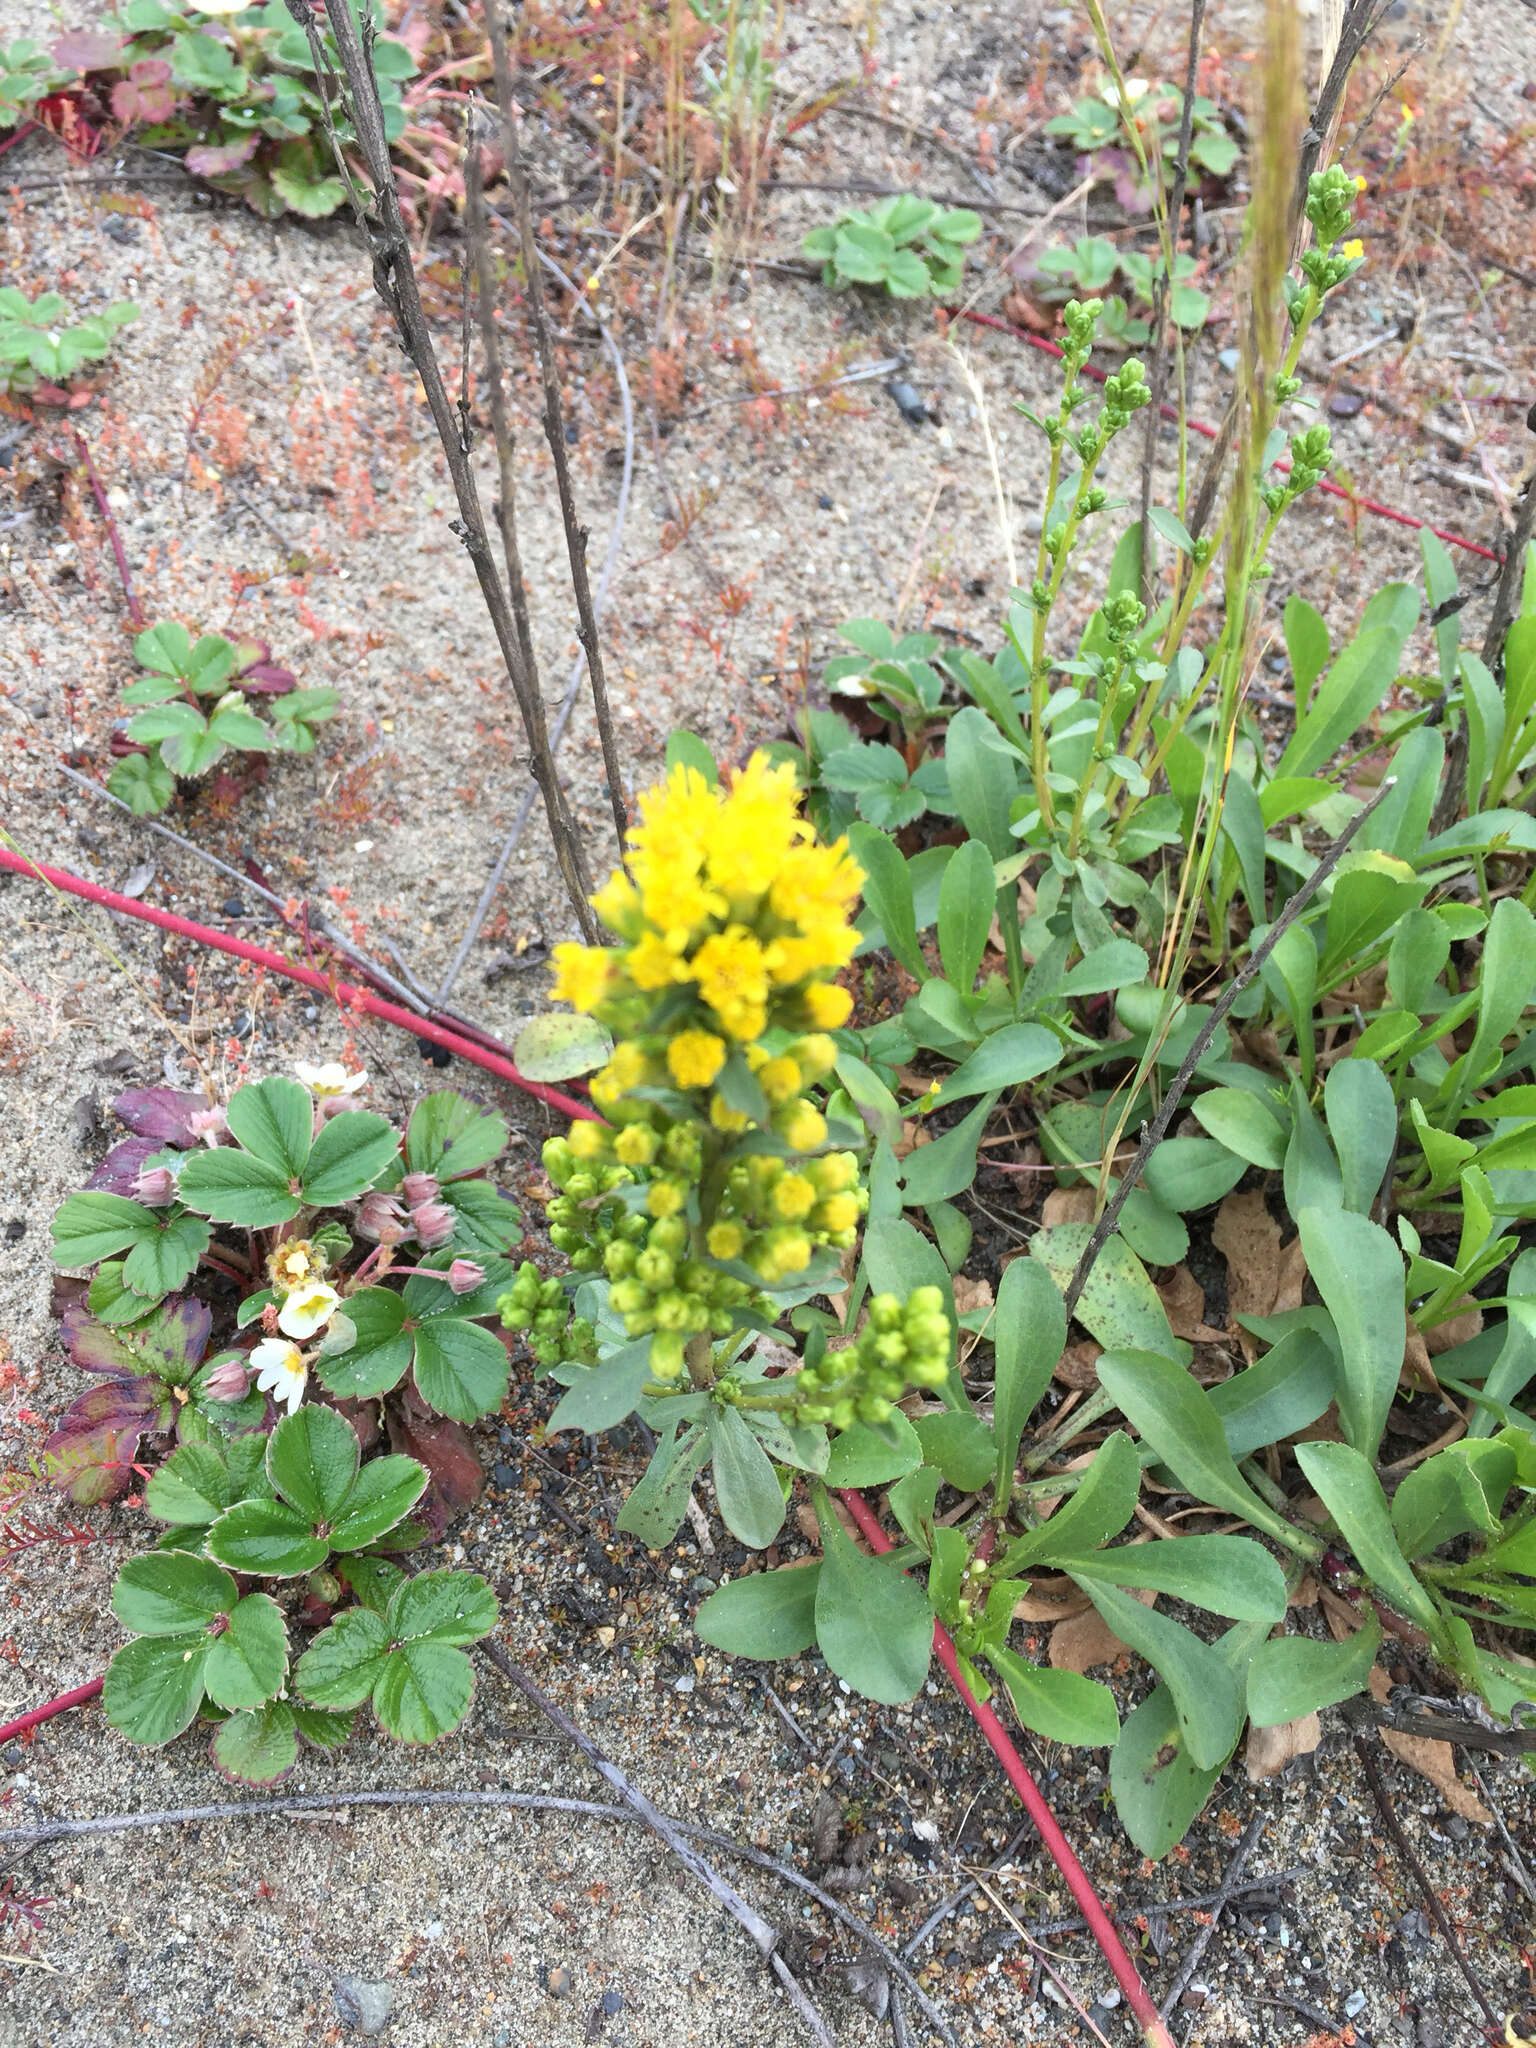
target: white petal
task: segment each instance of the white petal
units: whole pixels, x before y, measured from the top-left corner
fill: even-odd
[[[336,1290],[322,1283],[306,1283],[288,1294],[278,1316],[278,1328],[288,1337],[306,1340],[327,1323],[341,1300]]]

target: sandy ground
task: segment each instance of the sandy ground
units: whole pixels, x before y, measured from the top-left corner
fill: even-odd
[[[330,910],[374,949],[391,939],[429,985],[443,976],[524,789],[515,727],[426,418],[345,228],[265,224],[172,178],[63,187],[56,146],[33,138],[7,158],[6,280],[142,307],[81,427],[109,493],[144,614],[262,636],[306,684],[335,682],[346,706],[313,762],[281,762],[262,787],[201,798],[172,821],[199,844]],[[350,1812],[344,1820],[218,1822],[40,1850],[13,1872],[16,1893],[51,1899],[35,1938],[0,1926],[0,2044],[93,2048],[154,2035],[170,2048],[347,2040],[337,1976],[387,1983],[399,2047],[785,2045],[806,2038],[738,1934],[648,1838],[569,1818]],[[683,392],[663,408],[665,479],[650,439],[655,257],[610,271],[596,301],[623,354],[636,398],[635,479],[618,544],[605,630],[620,734],[633,783],[654,772],[667,729],[687,722],[731,755],[779,732],[850,615],[873,614],[991,642],[1010,579],[980,417],[958,361],[921,311],[865,309],[788,278],[678,265]],[[499,1586],[506,1644],[660,1802],[818,1871],[811,1823],[824,1794],[874,1843],[847,1901],[902,1937],[1016,1826],[979,1738],[940,1690],[892,1716],[845,1695],[813,1659],[771,1675],[803,1734],[793,1735],[758,1681],[692,1638],[690,1614],[730,1557],[685,1545],[655,1561],[610,1531],[616,1496],[639,1466],[610,1439],[596,1468],[534,1433],[483,1432],[489,1494],[449,1541]],[[345,1022],[318,1001],[6,876],[1,987],[0,1466],[20,1474],[78,1381],[52,1345],[46,1222],[109,1142],[110,1095],[133,1082],[258,1074],[343,1050]],[[1382,1833],[1346,1739],[1333,1730],[1315,1761],[1258,1788],[1230,1773],[1179,1860],[1144,1870],[1106,1809],[1102,1758],[1058,1751],[1035,1759],[1096,1883],[1124,1910],[1213,1889],[1251,1812],[1267,1817],[1251,1873],[1299,1872],[1216,1938],[1179,2026],[1193,2043],[1299,2042],[1352,2020],[1355,2041],[1431,2047],[1470,2038],[1469,2004]],[[150,862],[145,899],[271,942],[274,927],[255,900],[56,776],[61,754],[99,768],[132,637],[102,523],[46,458],[57,431],[6,448],[20,518],[0,513],[0,819],[24,851],[115,886]],[[1341,356],[1416,311],[1420,344],[1383,350],[1389,392],[1529,390],[1529,294],[1443,225],[1432,189],[1415,195],[1425,263],[1381,235],[1375,263],[1320,341],[1320,360]],[[977,96],[1018,94],[1039,63],[1083,41],[1074,15],[1010,5],[880,10],[875,88],[882,109],[974,141]],[[90,1517],[98,1542],[13,1558],[0,1655],[0,1719],[98,1673],[119,1639],[105,1603],[115,1569],[146,1537],[141,1512]],[[1060,2041],[1076,2028],[1000,1940],[1008,1923],[1067,1911],[1061,1884],[1028,1839],[1008,1870],[930,1943],[931,1984],[965,2040]],[[233,1797],[194,1741],[136,1754],[88,1711],[0,1754],[0,1823]],[[496,1785],[601,1796],[594,1779],[486,1672],[464,1737],[418,1757],[369,1740],[295,1775],[306,1789]],[[1400,1812],[1502,2011],[1529,1993],[1518,1954],[1530,1931],[1491,1836],[1388,1760]],[[543,1003],[543,947],[570,930],[537,811],[454,999],[502,1034]],[[1500,530],[1487,473],[1374,406],[1333,422],[1348,481],[1490,545]],[[1320,499],[1301,509],[1276,555],[1275,607],[1299,588],[1344,632],[1383,576],[1417,574],[1417,537]],[[618,385],[591,319],[577,313],[564,347],[578,489],[600,561],[616,515],[624,446]],[[998,446],[1009,540],[1023,558],[1043,463],[1013,400],[1049,398],[1049,361],[994,334],[960,333]],[[526,365],[520,373],[525,539],[548,698],[561,693],[575,648],[548,471]],[[880,126],[843,121],[806,130],[780,176],[970,187],[962,166]],[[1536,64],[1536,17],[1504,0],[1483,10],[1465,149],[1518,129]],[[503,1176],[516,1189],[547,1126],[541,1110],[461,1066],[438,1075],[401,1035],[363,1027],[351,1039],[391,1109],[446,1079],[510,1111],[520,1131]],[[774,1882],[730,1872],[782,1928],[849,2045],[884,2033],[837,1984],[853,1945]],[[762,383],[804,384],[902,349],[933,418],[913,430],[876,382],[814,404],[704,406]],[[861,46],[833,7],[792,19],[780,82],[798,92],[847,74]],[[562,757],[596,865],[613,851],[595,736],[583,708]],[[1524,456],[1514,412],[1446,403],[1431,417],[1478,434],[1497,488],[1508,493]],[[784,258],[835,199],[789,191],[759,201],[758,245]],[[1530,1781],[1496,1766],[1487,1781],[1517,1839],[1536,1844]],[[556,208],[548,246],[583,276],[608,249]],[[1059,1968],[1085,2007],[1110,1987],[1092,1950],[1070,1943]],[[1194,370],[1193,410],[1217,418],[1227,379],[1207,347]],[[553,137],[541,175],[554,195],[585,162],[579,138]],[[1215,41],[1237,73],[1251,16],[1217,8]],[[1194,1924],[1174,1918],[1148,1968],[1166,1984]],[[1005,155],[991,191],[1028,208],[1042,197]],[[1125,30],[1171,50],[1176,30],[1139,8]],[[452,357],[454,251],[442,249],[443,339]],[[1104,2036],[1129,2040],[1123,2012],[1097,2007]],[[1394,10],[1405,43],[1421,11]]]

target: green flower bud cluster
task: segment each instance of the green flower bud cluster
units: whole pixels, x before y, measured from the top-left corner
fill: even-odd
[[[1134,593],[1122,593],[1108,599],[1102,609],[1107,637],[1113,645],[1122,646],[1133,640],[1145,622],[1146,608]]]
[[[1320,245],[1326,251],[1346,235],[1352,223],[1357,187],[1354,180],[1337,164],[1309,176],[1305,212]]]
[[[1151,401],[1151,392],[1146,380],[1144,368],[1139,359],[1131,358],[1106,381],[1104,409],[1101,416],[1106,437],[1112,436],[1120,431],[1138,411]]]
[[[1087,301],[1069,300],[1063,309],[1063,320],[1066,336],[1061,357],[1069,376],[1080,370],[1091,352],[1096,328],[1103,311],[1103,302],[1095,297]]]
[[[759,1298],[746,1282],[689,1253],[690,1230],[684,1215],[630,1215],[603,1251],[603,1264],[610,1281],[609,1300],[631,1337],[653,1336],[649,1369],[658,1380],[676,1379],[683,1370],[685,1345],[690,1337],[706,1333],[719,1339],[733,1329],[733,1310],[756,1304]]]
[[[497,1305],[504,1328],[525,1333],[529,1348],[539,1363],[547,1368],[562,1362],[594,1363],[597,1355],[595,1333],[587,1319],[571,1317],[569,1298],[559,1279],[545,1280],[531,1260],[521,1263],[510,1290],[498,1298]]]
[[[1322,480],[1331,464],[1331,431],[1325,423],[1317,423],[1292,438],[1290,444],[1291,467],[1288,475],[1262,490],[1261,497],[1270,513],[1281,513],[1301,495]]]
[[[543,1165],[558,1192],[545,1211],[553,1246],[567,1256],[573,1272],[592,1273],[601,1270],[602,1251],[626,1212],[618,1192],[634,1178],[624,1166],[597,1159],[580,1159],[563,1137],[547,1141],[543,1149]]]
[[[867,1321],[854,1344],[836,1352],[827,1352],[818,1364],[805,1366],[792,1383],[802,1399],[797,1412],[800,1420],[823,1423],[841,1431],[857,1421],[876,1425],[891,1418],[897,1401],[910,1385],[933,1390],[946,1380],[950,1362],[950,1327],[939,1288],[921,1285],[904,1302],[889,1293],[871,1299]]]

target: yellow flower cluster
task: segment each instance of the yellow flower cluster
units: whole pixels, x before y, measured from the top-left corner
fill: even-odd
[[[852,959],[858,939],[850,918],[864,879],[843,842],[821,847],[801,815],[793,770],[757,753],[727,789],[714,787],[693,767],[679,766],[639,800],[640,822],[629,835],[629,873],[617,870],[591,900],[603,922],[622,944],[606,949],[566,943],[555,948],[555,996],[627,1036],[642,1028],[656,996],[691,989],[692,1001],[672,1019],[666,1061],[672,1086],[710,1089],[734,1046],[751,1045],[772,1025],[820,1033],[846,1022],[852,999],[830,979]]]

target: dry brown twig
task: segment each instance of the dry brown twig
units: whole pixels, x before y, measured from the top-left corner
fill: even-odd
[[[492,52],[496,98],[500,113],[505,173],[513,198],[522,252],[526,298],[532,319],[544,393],[543,425],[553,461],[567,546],[571,580],[578,611],[578,635],[587,657],[587,666],[621,859],[627,825],[627,814],[586,559],[588,532],[578,519],[570,473],[558,371],[545,307],[539,254],[533,230],[529,186],[522,152],[505,26],[494,0],[483,9]],[[333,11],[339,0],[327,0],[328,11]]]
[[[459,519],[450,523],[469,553],[515,697],[523,663],[515,617],[493,559],[463,424],[449,400],[425,316],[400,205],[370,52],[372,24],[361,30],[346,0],[326,0],[326,14],[345,73],[352,123],[373,189],[371,205],[358,190],[329,114],[330,94],[340,88],[312,16],[302,0],[285,0],[291,14],[308,38],[333,155],[350,196],[355,218],[369,245],[375,290],[391,314],[404,349],[422,382],[458,502]],[[550,830],[566,889],[584,938],[594,944],[600,933],[587,900],[592,886],[579,840],[569,828],[555,777],[545,779],[530,732],[531,767],[543,793]]]

